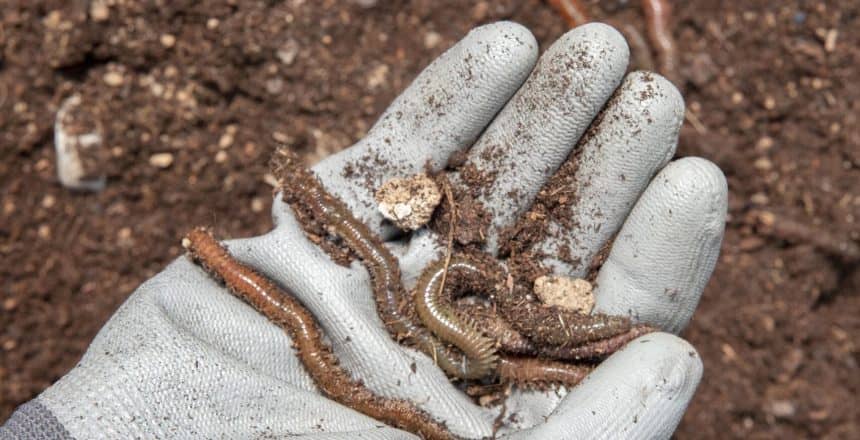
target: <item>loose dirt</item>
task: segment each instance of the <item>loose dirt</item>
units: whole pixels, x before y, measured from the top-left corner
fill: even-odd
[[[0,421],[73,367],[97,331],[134,288],[183,252],[178,240],[194,225],[213,225],[218,236],[248,236],[269,230],[272,181],[266,162],[276,145],[285,143],[311,163],[360,139],[389,102],[437,55],[476,25],[502,19],[515,20],[531,28],[544,48],[565,31],[563,20],[542,1],[392,1],[368,9],[351,2],[188,0],[146,2],[5,0],[0,12],[0,313]],[[680,438],[860,438],[860,407],[850,404],[860,392],[859,354],[856,336],[860,331],[860,271],[857,264],[816,243],[860,241],[860,83],[860,34],[860,4],[852,0],[718,2],[677,0],[674,33],[681,56],[680,71],[690,116],[682,131],[679,155],[701,155],[717,163],[727,175],[731,192],[727,234],[719,265],[685,337],[697,347],[705,363],[705,377],[676,435]],[[64,99],[76,93],[104,126],[106,189],[99,193],[71,192],[57,183],[53,142],[54,115]],[[644,26],[636,1],[587,2],[593,17]],[[775,221],[803,225],[818,241],[795,235],[781,236],[755,220],[764,211]]]

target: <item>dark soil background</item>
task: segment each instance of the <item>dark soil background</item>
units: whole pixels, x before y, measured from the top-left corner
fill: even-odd
[[[99,328],[134,289],[180,253],[179,238],[192,226],[209,223],[224,236],[247,236],[268,231],[271,188],[266,161],[277,143],[285,143],[312,161],[343,148],[360,138],[386,106],[427,63],[476,25],[506,18],[530,26],[544,48],[567,29],[562,19],[544,1],[388,1],[367,9],[348,1],[128,0],[0,0],[0,368],[0,421],[73,367]],[[860,38],[860,4],[855,0],[809,1],[734,1],[677,0],[673,30],[680,52],[681,75],[692,122],[683,127],[679,155],[701,155],[715,161],[727,175],[731,192],[727,234],[719,265],[686,336],[697,347],[705,362],[704,380],[676,435],[680,438],[860,438],[860,350],[860,271],[845,251],[860,240]],[[77,92],[105,134],[107,187],[100,194],[73,192],[58,185],[52,127],[59,103]],[[638,1],[587,2],[595,18],[622,20],[644,29]]]

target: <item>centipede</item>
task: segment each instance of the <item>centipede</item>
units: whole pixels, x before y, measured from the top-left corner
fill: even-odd
[[[196,228],[187,234],[183,242],[192,260],[201,266],[210,276],[224,283],[230,292],[250,305],[272,322],[284,329],[291,339],[301,362],[321,392],[330,399],[397,428],[403,429],[428,439],[455,439],[442,423],[433,420],[431,416],[408,401],[383,397],[375,394],[359,381],[353,379],[345,369],[341,367],[330,347],[323,341],[320,327],[311,313],[290,293],[280,287],[268,277],[262,275],[251,267],[240,262],[205,228]]]

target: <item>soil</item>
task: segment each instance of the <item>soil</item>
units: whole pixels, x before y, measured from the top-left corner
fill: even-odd
[[[268,231],[273,179],[267,168],[267,159],[278,143],[287,145],[311,163],[360,139],[382,111],[425,65],[475,25],[509,18],[530,27],[544,48],[567,29],[563,19],[543,1],[398,0],[367,8],[344,1],[117,1],[4,0],[0,12],[0,194],[0,421],[73,367],[100,327],[131,292],[182,252],[179,239],[195,225],[211,225],[219,236],[248,236]],[[860,407],[851,404],[860,391],[860,353],[855,335],[860,334],[860,272],[853,251],[860,240],[860,84],[860,34],[860,4],[853,0],[720,2],[692,0],[676,3],[673,31],[679,51],[679,73],[689,112],[680,140],[679,156],[700,155],[717,163],[727,175],[730,191],[728,226],[720,263],[685,336],[697,347],[705,363],[704,379],[676,434],[678,438],[860,438]],[[53,142],[53,118],[64,99],[78,93],[104,130],[106,188],[98,193],[69,191],[57,183]],[[637,1],[585,2],[595,19],[645,26]]]

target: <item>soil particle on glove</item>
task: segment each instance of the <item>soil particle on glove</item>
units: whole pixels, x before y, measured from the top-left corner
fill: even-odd
[[[441,193],[435,181],[424,173],[405,178],[393,178],[386,182],[376,191],[375,198],[378,204],[378,209],[386,219],[392,221],[395,225],[404,230],[416,230],[428,223],[434,211],[441,201]]]
[[[536,296],[545,304],[558,306],[568,310],[574,311],[585,314],[590,314],[595,302],[591,283],[583,279],[563,276],[541,276],[535,280],[533,289]]]

